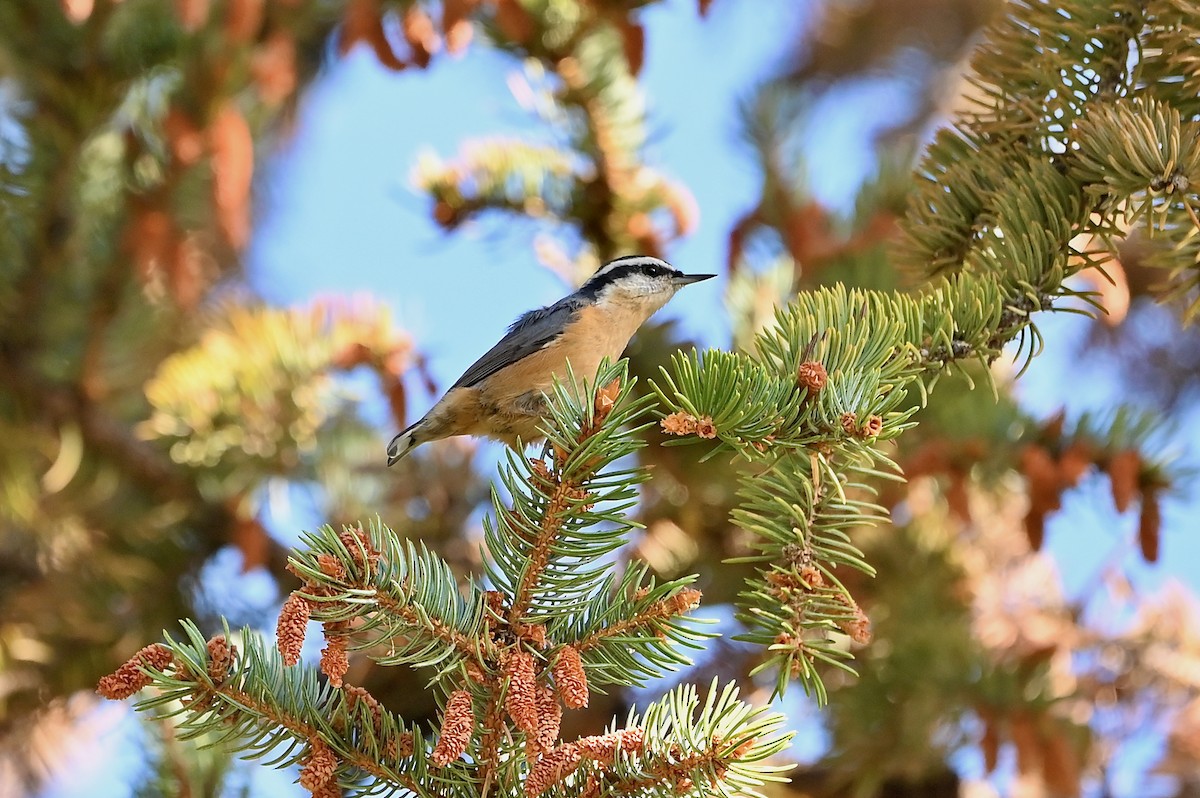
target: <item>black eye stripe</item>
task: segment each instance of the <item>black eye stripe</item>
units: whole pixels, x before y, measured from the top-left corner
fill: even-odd
[[[580,288],[580,295],[587,297],[595,297],[606,287],[632,274],[640,274],[647,277],[657,278],[679,274],[676,270],[666,264],[651,262],[641,256],[626,256],[611,261],[602,272],[595,275]]]

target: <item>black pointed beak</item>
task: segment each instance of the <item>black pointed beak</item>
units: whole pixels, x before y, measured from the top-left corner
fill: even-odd
[[[674,278],[674,282],[680,287],[712,278],[718,276],[714,274],[701,274],[697,275],[680,275]]]

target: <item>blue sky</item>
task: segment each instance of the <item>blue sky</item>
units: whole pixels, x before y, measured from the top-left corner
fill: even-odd
[[[569,288],[534,261],[529,227],[486,219],[450,236],[432,224],[426,200],[411,187],[410,173],[420,151],[429,149],[446,158],[474,136],[536,135],[538,122],[521,110],[509,91],[506,80],[519,66],[512,58],[476,45],[460,58],[439,57],[428,72],[389,73],[362,49],[330,63],[303,103],[296,132],[260,169],[257,181],[257,228],[248,259],[253,285],[270,300],[282,304],[304,302],[319,294],[372,294],[393,307],[399,325],[412,333],[443,386],[448,384],[524,310],[556,300]],[[760,175],[738,132],[737,101],[780,63],[786,36],[762,40],[762,31],[798,30],[800,5],[791,0],[714,3],[707,21],[698,17],[694,0],[669,0],[646,10],[647,52],[642,78],[649,105],[649,162],[690,187],[700,208],[700,227],[668,254],[686,272],[721,272],[731,223],[756,201]],[[837,206],[847,202],[870,167],[868,126],[888,100],[888,93],[861,86],[856,97],[811,134],[806,143],[814,153],[808,177],[816,194]],[[1049,521],[1048,545],[1061,561],[1068,588],[1085,583],[1120,534],[1128,534],[1136,520],[1131,513],[1115,527],[1100,480],[1094,480]],[[1096,366],[1068,364],[1054,350],[1082,334],[1085,321],[1067,316],[1044,321],[1051,344],[1022,382],[1021,393],[1029,409],[1046,416],[1066,402],[1073,411],[1108,406],[1119,393],[1116,385],[1088,374]],[[105,711],[102,718],[114,726],[110,744],[93,750],[45,791],[46,798],[128,796],[116,773],[136,771],[136,764],[109,758],[131,748],[118,742],[139,733],[127,716]],[[712,346],[727,344],[720,281],[709,281],[680,294],[662,314],[678,318],[687,334]],[[1150,586],[1173,574],[1197,584],[1185,565],[1200,561],[1200,542],[1182,532],[1182,514],[1194,512],[1194,505],[1168,504],[1164,564],[1153,569],[1140,565],[1132,551],[1127,561],[1138,579]],[[291,794],[290,777],[251,766],[246,775],[265,794]],[[415,396],[412,411],[422,411],[432,397]],[[810,716],[802,726],[818,729]]]
[[[259,229],[249,257],[255,284],[267,297],[283,302],[302,300],[320,292],[368,291],[386,300],[429,355],[434,372],[445,382],[451,381],[523,311],[556,300],[570,288],[534,261],[529,227],[486,218],[450,236],[432,224],[426,199],[412,188],[410,174],[418,153],[427,149],[449,158],[470,138],[543,134],[538,122],[520,108],[506,85],[519,63],[486,47],[472,47],[462,58],[439,58],[429,72],[394,74],[380,68],[369,53],[360,49],[330,68],[304,105],[298,133],[269,167],[259,201]],[[698,18],[693,0],[672,0],[646,10],[647,49],[643,78],[649,105],[649,162],[691,188],[702,210],[699,229],[669,254],[685,272],[717,272],[725,256],[725,237],[735,217],[755,202],[759,177],[747,150],[739,142],[736,100],[781,57],[758,40],[761,30],[795,27],[795,4],[782,0],[758,0],[751,12],[741,3],[716,3],[708,20]],[[712,330],[711,319],[722,319],[720,285],[710,281],[681,294],[664,313],[680,317],[685,329],[715,344],[727,338],[726,329]]]

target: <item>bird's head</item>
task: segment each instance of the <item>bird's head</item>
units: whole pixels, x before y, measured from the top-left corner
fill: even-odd
[[[579,292],[601,305],[610,303],[644,308],[647,317],[661,307],[683,286],[711,278],[713,274],[693,275],[684,274],[661,259],[648,256],[634,255],[620,257],[607,263],[599,270],[580,288]]]

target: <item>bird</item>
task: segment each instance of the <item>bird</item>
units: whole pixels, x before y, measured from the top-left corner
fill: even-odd
[[[717,276],[712,274],[685,274],[659,258],[642,255],[626,255],[607,262],[576,291],[550,305],[520,315],[497,344],[475,361],[423,417],[395,436],[387,446],[387,466],[393,465],[421,444],[459,435],[487,437],[517,448],[518,440],[529,443],[545,436],[537,429],[549,412],[545,394],[553,389],[554,379],[566,380],[568,359],[573,373],[585,378],[596,374],[602,361],[615,362],[639,327],[684,286]]]

